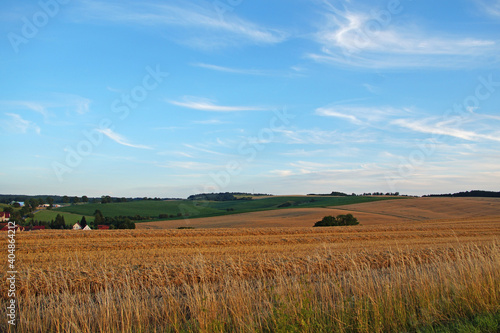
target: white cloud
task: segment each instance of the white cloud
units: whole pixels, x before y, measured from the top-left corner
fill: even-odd
[[[272,75],[273,73],[274,72],[264,70],[252,69],[245,69],[233,68],[203,63],[196,63],[192,65],[194,66],[211,70],[230,73],[237,74],[252,75],[261,76]]]
[[[183,107],[202,111],[223,112],[253,111],[261,111],[268,110],[267,108],[252,106],[227,106],[217,105],[213,103],[213,101],[208,99],[190,96],[184,96],[183,101],[167,101],[171,104]]]
[[[476,0],[477,3],[484,12],[494,17],[500,17],[500,0]]]
[[[95,129],[99,132],[105,135],[112,140],[119,144],[130,147],[142,149],[152,149],[151,147],[143,145],[133,144],[129,142],[126,138],[108,128],[104,129]]]
[[[91,100],[74,94],[50,93],[48,99],[42,101],[24,100],[8,100],[0,101],[0,106],[4,108],[19,110],[29,110],[37,113],[43,116],[45,122],[49,122],[49,120],[54,119],[58,109],[71,110],[71,111],[81,115],[89,112],[90,108]]]
[[[222,121],[218,119],[207,119],[209,120],[204,120],[194,121],[193,123],[197,124],[212,125],[226,124],[227,122]]]
[[[408,108],[404,108],[398,109],[390,107],[366,107],[343,105],[331,105],[315,109],[315,113],[320,116],[333,117],[347,120],[357,125],[372,125],[379,122],[385,121],[389,118],[394,116],[407,114],[413,112]]]
[[[316,114],[323,116],[334,117],[338,118],[345,119],[355,124],[361,125],[364,122],[362,122],[353,115],[349,114],[342,113],[330,108],[330,109],[323,108],[320,108],[316,109]]]
[[[83,16],[90,19],[135,25],[165,27],[181,27],[185,34],[179,34],[178,30],[172,36],[178,37],[177,41],[194,47],[207,48],[221,47],[233,44],[241,44],[242,42],[262,44],[273,44],[283,42],[287,37],[285,33],[277,29],[262,27],[256,24],[240,18],[228,11],[222,17],[218,12],[214,2],[192,1],[171,1],[157,4],[127,1],[122,2],[84,1],[78,8],[78,20]]]
[[[294,172],[291,170],[271,170],[269,173],[273,175],[275,175],[279,177],[286,177],[294,175]]]
[[[22,133],[24,134],[30,131],[34,131],[36,133],[40,135],[41,131],[40,127],[33,122],[23,119],[20,115],[12,113],[6,113],[4,114],[11,118],[3,122],[2,127],[4,127],[4,130],[18,133]]]
[[[398,119],[391,122],[396,125],[412,130],[416,132],[424,133],[436,135],[440,135],[449,136],[469,141],[480,141],[484,140],[500,142],[500,136],[496,135],[477,133],[473,131],[465,130],[449,127],[443,126],[450,121],[444,122],[436,123],[432,120],[420,120],[420,121],[404,119]]]
[[[474,37],[452,36],[437,32],[429,32],[410,24],[400,25],[395,18],[383,25],[378,22],[369,14],[360,10],[340,10],[330,6],[328,11],[324,14],[325,22],[316,34],[315,39],[321,46],[321,52],[307,55],[315,61],[361,67],[382,67],[386,68],[395,67],[460,67],[478,61],[478,57],[488,55],[498,57],[499,48],[497,41]]]

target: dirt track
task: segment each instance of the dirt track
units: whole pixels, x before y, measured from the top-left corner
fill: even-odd
[[[364,225],[391,224],[418,221],[453,219],[451,220],[488,217],[492,217],[500,221],[500,198],[412,198],[404,200],[400,199],[394,200],[381,201],[328,208],[306,208],[286,209],[230,215],[206,218],[139,223],[136,228],[147,229],[173,229],[185,226],[197,228],[242,228],[265,227],[304,227],[313,226],[315,222],[327,215],[334,215],[352,213]]]

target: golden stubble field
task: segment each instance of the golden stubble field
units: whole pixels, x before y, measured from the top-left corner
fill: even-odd
[[[210,228],[238,228],[269,227],[308,227],[313,226],[315,222],[327,215],[352,214],[364,225],[391,225],[396,223],[434,220],[439,219],[456,219],[486,217],[500,217],[500,198],[462,198],[431,197],[427,198],[412,198],[381,201],[326,208],[301,208],[256,212],[206,218],[137,223],[137,228],[144,229],[175,229],[179,227]]]
[[[483,214],[475,206],[479,201],[491,207],[492,200],[471,200],[469,208],[464,205],[440,207],[443,203],[431,202],[437,208],[416,210],[410,199],[397,201],[401,205],[396,214],[408,214],[408,219],[349,227],[314,228],[304,227],[241,228],[178,230],[46,231],[17,234],[17,296],[20,303],[17,332],[213,332],[295,331],[316,332],[370,332],[411,331],[423,325],[481,313],[498,311],[500,302],[500,218],[496,213],[497,206]],[[389,201],[367,208],[363,204],[350,206],[351,211],[380,209],[376,214],[387,215]],[[5,302],[7,284],[2,284],[0,291]],[[5,317],[5,307],[1,307],[0,316]],[[2,237],[1,246],[6,249],[6,240]],[[448,211],[447,218],[437,210]],[[2,321],[0,331],[8,329]]]

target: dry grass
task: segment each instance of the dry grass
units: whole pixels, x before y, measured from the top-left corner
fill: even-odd
[[[453,220],[336,228],[261,228],[239,229],[94,231],[90,232],[52,231],[18,234],[18,289],[19,313],[18,332],[178,332],[182,331],[209,332],[285,332],[294,331],[317,332],[371,332],[412,331],[423,325],[485,312],[498,311],[500,302],[500,254],[499,247],[500,225],[498,218],[479,217],[471,220]],[[6,301],[6,285],[1,283],[1,294]],[[5,319],[5,307],[1,306],[0,317]],[[6,324],[2,321],[0,331],[6,331]],[[6,241],[2,238],[1,246],[6,249]]]

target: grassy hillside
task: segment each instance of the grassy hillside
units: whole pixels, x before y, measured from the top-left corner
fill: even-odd
[[[169,201],[153,201],[147,200],[122,203],[96,204],[76,205],[54,209],[55,212],[66,212],[76,214],[89,216],[94,214],[95,210],[99,209],[105,217],[124,216],[133,216],[138,215],[151,217],[153,219],[158,219],[160,213],[175,216],[170,219],[182,218],[179,214],[192,218],[218,216],[224,215],[277,209],[300,208],[327,207],[391,199],[395,198],[353,196],[355,197],[317,197],[281,196],[279,197],[271,197],[254,200],[212,201],[193,201],[189,200]]]
[[[36,213],[34,219],[40,221],[45,221],[50,222],[51,220],[55,220],[55,219],[58,213],[64,216],[65,221],[67,225],[72,225],[82,219],[82,215],[59,211],[51,210],[42,210]],[[90,215],[86,215],[85,218],[88,223],[94,220],[94,217]]]

